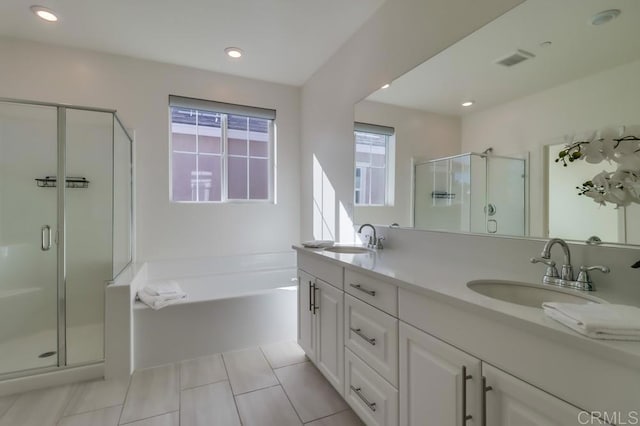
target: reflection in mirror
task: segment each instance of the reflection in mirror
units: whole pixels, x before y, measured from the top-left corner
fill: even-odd
[[[474,153],[470,153],[419,163],[415,165],[414,194],[414,226],[419,229],[427,229],[524,236],[526,227],[525,216],[525,160],[521,159]]]
[[[388,225],[394,222],[416,228],[538,237],[558,237],[583,241],[595,235],[605,242],[640,244],[640,205],[634,191],[640,195],[640,149],[633,149],[633,137],[639,137],[640,80],[640,4],[637,0],[526,0],[522,4],[394,81],[388,88],[378,90],[355,106],[355,121],[394,127],[396,158],[390,170],[395,178],[395,196],[393,205],[371,207],[355,205],[354,218],[356,223],[370,222]],[[578,156],[566,166],[556,161],[568,144],[598,155]],[[626,138],[625,149],[596,163],[615,142],[615,138]],[[616,181],[621,173],[638,177],[638,182]],[[504,208],[492,199],[495,195],[515,205]],[[599,133],[606,128],[619,130],[617,135],[609,136]],[[611,19],[602,19],[601,11],[620,11],[606,15]],[[460,155],[469,152],[482,153],[490,147],[487,155]],[[621,188],[629,195],[616,202]],[[599,182],[604,185],[582,186],[588,182]],[[636,156],[637,162],[624,160]],[[513,196],[516,186],[520,192]]]
[[[593,198],[586,196],[576,196],[579,192],[578,187],[606,169],[611,170],[615,168],[609,163],[595,164],[584,161],[573,161],[566,167],[561,167],[553,160],[560,158],[560,153],[566,149],[566,143],[545,146],[548,205],[548,214],[546,219],[550,235],[566,239],[585,240],[591,236],[596,236],[603,241],[633,244],[640,244],[640,227],[637,223],[640,216],[640,204],[634,203],[616,208],[610,205],[597,206]],[[585,237],[586,232],[590,235]]]

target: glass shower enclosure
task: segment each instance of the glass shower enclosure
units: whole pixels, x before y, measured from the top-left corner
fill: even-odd
[[[526,231],[526,163],[524,159],[474,153],[467,153],[460,155],[416,163],[414,173],[414,227],[421,229],[480,233],[524,236]]]
[[[132,140],[113,110],[4,99],[0,99],[0,380],[64,368],[101,362],[104,358],[104,297],[106,284],[132,261]]]

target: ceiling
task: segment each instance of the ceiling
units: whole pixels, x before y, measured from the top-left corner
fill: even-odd
[[[475,112],[617,66],[640,59],[640,0],[528,0],[522,4],[394,81],[388,89],[380,90],[369,96],[368,100],[449,115],[462,115]],[[517,50],[521,49],[533,53],[535,57],[509,68],[494,63]],[[623,12],[615,19],[604,25],[594,26],[588,22],[593,15],[606,9],[619,9]],[[474,107],[462,108],[461,102],[475,99]],[[553,43],[547,47],[540,46],[545,40]]]
[[[0,36],[81,48],[124,55],[291,85],[302,85],[376,10],[385,0],[186,0],[36,0],[32,3],[21,0],[1,0],[0,5]],[[57,12],[60,18],[57,23],[48,23],[35,17],[29,8],[33,4],[44,6]],[[244,50],[244,56],[238,60],[227,58],[223,51],[230,45]]]

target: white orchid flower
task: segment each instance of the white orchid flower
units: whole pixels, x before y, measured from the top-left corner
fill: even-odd
[[[591,198],[597,203],[601,205],[606,205],[605,200],[604,194],[603,194],[596,190],[595,189],[591,189],[591,190],[586,191],[585,190],[584,195],[589,197]]]
[[[606,171],[603,170],[603,171],[599,173],[592,178],[592,182],[596,188],[602,188],[602,190],[606,191],[609,189],[610,185],[609,181],[610,173]]]
[[[632,154],[628,154],[620,158],[618,162],[621,168],[629,170],[633,170],[640,171],[640,153],[634,153]]]

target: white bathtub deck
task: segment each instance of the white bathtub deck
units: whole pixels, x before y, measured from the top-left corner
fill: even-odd
[[[297,284],[295,280],[297,272],[295,268],[235,273],[218,274],[199,277],[183,278],[173,278],[187,294],[187,298],[167,307],[174,307],[179,305],[242,297],[268,293],[275,288],[280,289],[295,290]],[[134,310],[152,309],[138,300],[134,305]],[[163,280],[150,280],[149,283]]]

